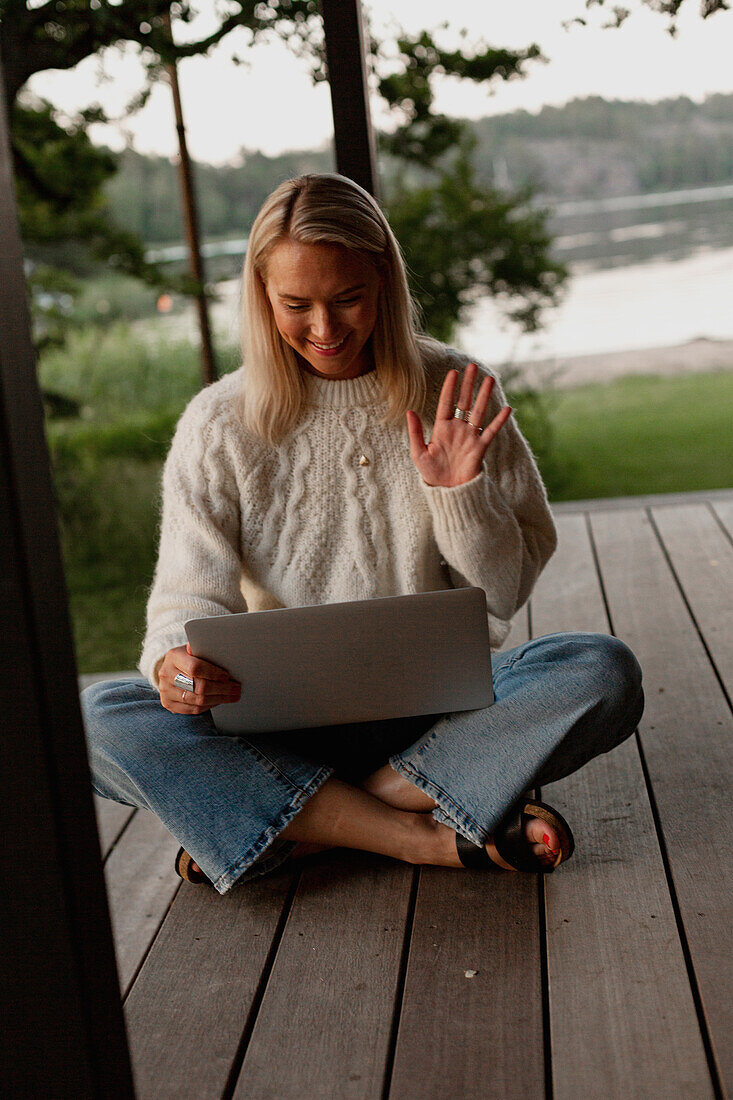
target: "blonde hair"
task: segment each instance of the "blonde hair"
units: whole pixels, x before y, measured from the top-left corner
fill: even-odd
[[[423,410],[428,386],[417,334],[417,308],[409,292],[405,267],[399,245],[376,201],[353,181],[335,174],[309,174],[285,181],[266,199],[251,229],[242,278],[242,341],[244,376],[241,411],[246,427],[270,444],[277,444],[297,422],[306,396],[306,380],[293,349],[280,337],[265,289],[267,262],[276,245],[286,239],[309,244],[337,243],[355,252],[377,268],[382,277],[377,316],[371,339],[375,369],[388,405],[383,424],[403,419],[407,409]]]

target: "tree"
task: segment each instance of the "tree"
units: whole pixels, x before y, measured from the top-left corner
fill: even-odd
[[[677,33],[676,19],[680,11],[687,0],[641,0],[644,6],[661,15],[667,16],[669,20],[667,27],[668,32],[673,36]],[[601,8],[610,9],[611,13],[609,20],[604,26],[610,28],[617,28],[623,25],[632,14],[630,9],[606,0],[585,0],[585,9]],[[699,10],[701,17],[705,19],[720,11],[729,10],[730,6],[728,0],[699,0]],[[587,19],[583,17],[577,17],[568,21],[566,25],[575,24],[586,25]]]
[[[392,133],[381,138],[385,153],[415,167],[417,180],[401,170],[387,204],[393,228],[404,246],[414,288],[430,332],[447,341],[463,312],[480,296],[487,293],[505,304],[511,318],[527,332],[538,329],[543,309],[556,303],[567,274],[566,268],[553,260],[545,213],[533,207],[529,190],[505,194],[478,184],[472,155],[476,142],[467,123],[435,112],[433,104],[433,86],[437,76],[453,76],[486,84],[524,76],[527,66],[542,57],[535,44],[522,51],[499,50],[482,43],[468,51],[449,51],[439,48],[433,35],[425,31],[415,37],[401,36],[397,42],[399,69],[379,79],[378,88],[399,124]],[[381,46],[373,47],[373,56],[378,60]]]
[[[537,47],[511,52],[480,44],[453,52],[440,49],[431,33],[401,36],[391,56],[386,44],[371,41],[370,54],[374,80],[397,122],[395,132],[383,137],[383,149],[407,168],[387,199],[390,217],[406,245],[415,288],[431,330],[445,336],[477,291],[486,290],[504,299],[511,314],[529,330],[538,326],[542,308],[556,301],[566,272],[553,262],[543,214],[532,207],[529,194],[504,194],[480,189],[474,176],[471,139],[465,123],[436,113],[433,104],[433,83],[443,74],[486,83],[522,77],[528,65],[541,59]],[[68,69],[93,53],[132,42],[138,46],[151,81],[173,62],[206,53],[232,31],[244,27],[250,34],[237,60],[244,61],[249,44],[275,34],[286,41],[295,54],[309,58],[315,80],[326,79],[321,20],[317,0],[211,0],[206,4],[189,0],[126,0],[122,3],[109,0],[0,0],[0,45],[10,106],[31,74],[49,68]],[[144,264],[141,249],[118,233],[101,214],[101,180],[109,170],[108,155],[85,148],[80,136],[91,115],[61,126],[51,110],[41,104],[39,121],[58,156],[66,140],[70,151],[59,160],[68,163],[77,155],[87,174],[76,174],[85,201],[99,216],[88,218],[79,209],[77,230],[102,256],[113,257],[126,269],[154,281],[156,273]],[[59,225],[69,225],[73,211],[62,179],[19,147],[13,132],[21,201],[28,204],[26,232],[32,236],[40,221],[32,212],[47,203],[46,226],[56,223],[50,212],[60,211]],[[189,27],[203,11],[210,16],[205,33],[184,43],[173,43],[166,22],[169,13]],[[685,0],[643,0],[646,6],[674,20]],[[700,0],[702,18],[728,7],[726,0]],[[612,25],[621,25],[630,11],[609,3]],[[585,0],[585,8],[603,8],[606,0]],[[149,93],[150,83],[129,109],[141,105]]]
[[[189,276],[174,277],[146,261],[140,239],[116,226],[104,195],[104,185],[116,170],[117,158],[91,144],[85,132],[90,122],[106,120],[99,107],[82,112],[76,120],[61,119],[49,103],[17,103],[18,94],[32,74],[47,69],[68,69],[102,49],[133,42],[142,48],[150,83],[128,110],[143,105],[155,79],[178,58],[205,52],[236,26],[249,25],[253,38],[281,25],[280,7],[299,28],[307,13],[315,17],[316,3],[240,4],[238,12],[225,14],[233,5],[215,3],[220,22],[214,33],[178,48],[173,44],[168,20],[171,10],[185,23],[193,18],[201,6],[160,0],[126,0],[123,4],[100,0],[47,0],[39,5],[26,0],[0,0],[0,45],[23,240],[47,261],[32,263],[30,273],[36,347],[61,340],[65,328],[63,302],[76,289],[73,279],[53,264],[53,254],[71,243],[94,259],[155,286],[200,296],[201,286]]]

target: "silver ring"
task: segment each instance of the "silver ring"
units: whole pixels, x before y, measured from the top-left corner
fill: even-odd
[[[184,689],[182,692],[182,700],[185,704],[186,699],[186,695],[187,693]]]
[[[482,434],[483,428],[467,419],[466,423],[477,431],[478,434]]]
[[[456,407],[454,414],[454,418],[459,419],[466,420],[466,411]]]
[[[178,687],[193,692],[194,690],[194,680],[180,672],[174,677],[173,684]]]

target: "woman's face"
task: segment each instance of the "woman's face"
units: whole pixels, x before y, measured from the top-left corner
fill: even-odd
[[[371,369],[373,365],[369,340],[376,322],[381,279],[375,266],[340,244],[307,244],[285,239],[275,247],[269,259],[265,280],[266,291],[280,335],[296,352],[303,367],[312,373],[331,380],[355,378]]]

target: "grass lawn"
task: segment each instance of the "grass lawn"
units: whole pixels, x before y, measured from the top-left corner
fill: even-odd
[[[733,371],[665,377],[655,376],[628,377],[606,384],[594,384],[552,394],[553,466],[550,478],[551,497],[554,501],[690,491],[733,487]]]

